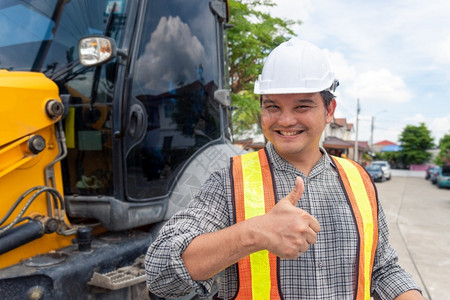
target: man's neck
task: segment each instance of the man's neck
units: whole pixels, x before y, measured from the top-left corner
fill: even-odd
[[[311,150],[306,150],[300,153],[294,155],[290,155],[282,154],[278,151],[277,151],[281,157],[287,161],[291,164],[297,169],[308,177],[312,169],[322,157],[323,153],[321,152],[319,146],[315,149]]]

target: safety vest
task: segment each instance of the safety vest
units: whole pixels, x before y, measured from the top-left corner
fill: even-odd
[[[378,211],[375,188],[368,174],[360,165],[350,160],[331,156],[337,168],[342,186],[353,213],[359,236],[359,244],[357,254],[358,265],[355,298],[357,300],[370,300],[370,293],[371,277],[378,238],[378,226],[377,221]],[[230,171],[232,180],[232,193],[234,198],[235,212],[235,222],[237,223],[253,217],[267,213],[276,203],[276,194],[275,183],[268,155],[265,148],[260,150],[232,158]],[[251,254],[238,262],[238,272],[239,284],[237,293],[234,299],[239,300],[247,300],[282,299],[282,293],[280,288],[279,265],[279,259],[267,250],[263,250]]]

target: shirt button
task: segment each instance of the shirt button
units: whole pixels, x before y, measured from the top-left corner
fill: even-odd
[[[319,263],[318,261],[318,267],[321,268],[325,265],[324,264],[321,260]]]

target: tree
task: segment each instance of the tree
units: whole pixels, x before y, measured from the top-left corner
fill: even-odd
[[[420,126],[407,125],[401,134],[399,139],[402,150],[400,151],[403,162],[408,165],[413,164],[421,164],[426,162],[430,159],[431,155],[427,150],[433,147],[433,137],[430,136],[431,132],[427,128],[424,123],[421,123]]]
[[[241,0],[243,1],[229,0],[230,15],[230,22],[233,26],[227,32],[228,44],[229,72],[231,93],[231,97],[234,109],[232,114],[234,130],[236,134],[240,134],[253,128],[254,124],[259,124],[260,116],[260,112],[258,96],[253,94],[253,89],[254,83],[258,76],[261,72],[264,59],[273,48],[292,37],[294,33],[289,27],[295,24],[300,24],[300,21],[285,20],[273,17],[260,9],[265,8],[269,8],[276,5],[270,0]]]
[[[445,164],[450,164],[450,134],[446,134],[440,139],[439,144],[439,150],[440,148],[438,155],[435,160],[435,163],[440,166],[447,165]]]

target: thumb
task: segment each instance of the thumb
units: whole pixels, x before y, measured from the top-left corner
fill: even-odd
[[[304,191],[304,183],[302,178],[297,176],[296,179],[294,188],[292,190],[286,197],[293,206],[296,206],[296,204],[303,193]]]

